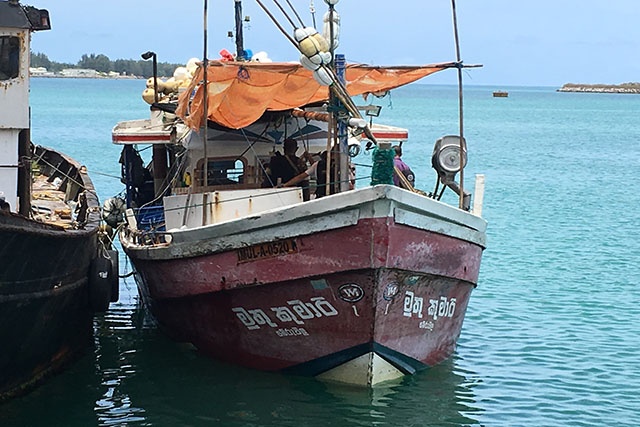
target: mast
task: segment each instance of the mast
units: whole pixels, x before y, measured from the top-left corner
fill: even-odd
[[[241,0],[235,0],[235,19],[236,41],[236,61],[242,61],[249,58],[245,58],[245,53],[243,45],[243,36],[242,13],[242,4]]]
[[[208,77],[207,40],[208,4],[208,0],[204,0],[203,29],[203,70],[204,88],[203,99],[204,107],[203,116],[204,114],[203,147],[204,162],[203,169],[203,187],[208,186],[208,156],[207,149],[208,131],[207,133],[208,125]]]
[[[349,175],[348,171],[349,167],[348,162],[348,143],[347,126],[344,118],[342,118],[337,120],[337,133],[338,149],[336,150],[339,154],[337,161],[339,161],[339,166],[337,176],[337,184],[340,192],[349,190]],[[345,76],[346,68],[346,62],[345,55],[341,54],[334,54],[334,61],[336,74],[342,84],[344,84],[346,80]],[[340,108],[344,108],[343,104],[337,99],[336,103]]]
[[[346,128],[344,121],[340,120],[337,110],[343,106],[334,92],[330,89],[329,98],[329,104],[335,107],[330,124],[332,132],[332,148],[328,144],[327,151],[327,195],[331,194],[330,188],[336,189],[338,193],[345,190],[342,183],[345,176],[347,167],[345,155],[348,151],[348,144],[346,141]],[[329,8],[329,50],[331,54],[331,62],[329,65],[333,70],[339,80],[336,84],[344,84],[345,80],[345,58],[343,54],[336,58],[334,39],[333,17],[335,10],[335,2],[326,1]],[[335,154],[337,159],[332,162],[338,166],[333,172],[331,177],[331,170],[332,158]]]

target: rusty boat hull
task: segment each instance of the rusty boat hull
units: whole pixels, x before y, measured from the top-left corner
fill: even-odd
[[[156,244],[142,243],[128,230],[119,235],[123,247],[133,264],[140,293],[163,330],[175,340],[192,343],[202,353],[217,359],[255,369],[313,376],[353,384],[369,386],[415,372],[443,361],[454,352],[472,289],[476,286],[485,239],[486,221],[470,213],[390,185],[378,185],[202,227],[169,230],[160,236]]]

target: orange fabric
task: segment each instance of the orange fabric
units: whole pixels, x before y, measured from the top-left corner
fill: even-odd
[[[297,63],[246,63],[215,61],[210,61],[207,72],[208,90],[208,119],[226,127],[237,129],[244,127],[258,120],[265,111],[281,111],[300,107],[329,99],[329,89],[316,83],[311,72]],[[381,67],[361,65],[348,65],[346,70],[347,90],[351,96],[382,92],[405,85],[435,72],[454,67],[455,63],[444,63],[423,66]],[[199,68],[189,88],[180,95],[177,115],[183,119],[188,126],[198,130],[203,124],[203,86],[198,83],[203,81],[203,68]],[[190,95],[196,90],[190,105]]]

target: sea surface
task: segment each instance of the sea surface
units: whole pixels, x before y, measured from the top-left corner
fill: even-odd
[[[640,213],[640,95],[557,93],[553,87],[467,87],[464,102],[465,133],[469,156],[464,187],[472,190],[476,173],[486,176],[483,216],[488,220],[488,244],[484,254],[478,286],[473,292],[456,354],[445,363],[400,381],[367,390],[324,383],[312,379],[251,371],[207,360],[188,347],[163,337],[140,305],[132,278],[121,279],[121,299],[105,314],[96,317],[94,346],[78,361],[28,395],[0,405],[0,426],[433,426],[640,426]],[[111,129],[118,121],[148,117],[149,109],[141,98],[145,80],[33,79],[31,94],[34,143],[58,148],[87,165],[102,201],[121,192],[119,148],[111,144]],[[440,136],[459,133],[457,88],[414,84],[376,102],[384,107],[379,122],[409,128],[411,137],[404,147],[404,158],[416,173],[418,187],[431,192],[436,180],[429,163],[434,142]],[[367,166],[358,167],[359,185],[367,182]],[[509,98],[492,98],[495,89],[508,90]],[[121,252],[121,275],[131,270]],[[361,155],[356,162],[370,165],[370,155]]]

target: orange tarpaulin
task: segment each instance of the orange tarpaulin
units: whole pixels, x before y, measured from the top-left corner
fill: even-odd
[[[208,119],[226,127],[237,129],[247,126],[260,118],[265,111],[281,111],[300,107],[329,99],[329,88],[316,83],[311,72],[297,63],[249,63],[210,61],[207,72],[208,90]],[[380,67],[361,65],[348,65],[346,69],[346,86],[350,96],[382,92],[408,84],[428,75],[446,68],[456,67],[456,63],[441,63],[423,66]],[[204,113],[203,98],[203,68],[201,67],[193,78],[191,86],[180,96],[176,113],[192,128],[197,129],[202,126]]]

